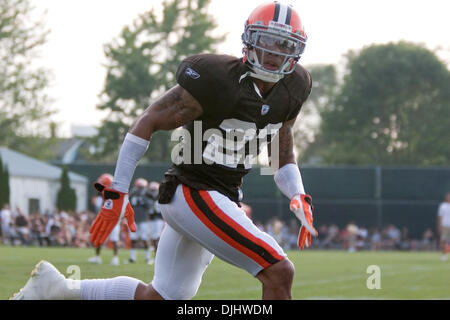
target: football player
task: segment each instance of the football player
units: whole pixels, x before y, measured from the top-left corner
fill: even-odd
[[[159,240],[165,223],[164,222],[158,201],[159,192],[159,188],[160,184],[156,181],[152,181],[149,185],[149,194],[152,200],[152,205],[149,211],[149,231],[151,240],[151,244],[150,248],[154,250],[155,254],[158,247]],[[150,256],[148,256],[148,263],[153,265],[154,259]]]
[[[116,266],[120,265],[118,254],[118,245],[120,230],[120,223],[118,223],[113,229],[109,236],[109,240],[111,243],[113,251],[113,257],[111,261],[111,265]],[[106,187],[111,187],[113,180],[113,175],[105,173],[98,178],[96,182]],[[95,212],[98,214],[100,212],[104,202],[101,192],[97,192],[99,193],[94,197],[92,201],[95,208]],[[88,262],[96,264],[101,264],[102,262],[101,255],[101,251],[102,245],[96,245],[95,252],[95,256],[88,259]]]
[[[272,142],[268,146],[271,164],[278,163],[274,177],[276,185],[291,200],[290,208],[301,221],[298,244],[301,249],[311,244],[311,236],[318,236],[313,224],[311,197],[306,194],[294,154],[292,128],[302,105],[309,96],[312,84],[309,72],[297,63],[303,53],[307,38],[300,17],[293,7],[276,2],[258,6],[248,17],[242,37],[244,47],[243,58],[212,54],[201,54],[188,57],[180,65],[176,74],[177,84],[149,106],[143,114],[137,118],[130,128],[121,147],[111,188],[99,187],[106,202],[90,229],[92,242],[96,245],[102,244],[118,220],[124,217],[132,231],[136,230],[133,211],[128,199],[128,188],[138,162],[149,146],[152,134],[159,130],[171,130],[182,126],[192,137],[183,139],[187,147],[189,141],[202,141],[201,145],[194,143],[182,150],[183,162],[174,161],[159,188],[159,205],[166,224],[161,236],[155,260],[155,270],[153,282],[146,284],[134,278],[122,276],[110,279],[84,280],[66,280],[48,261],[39,263],[30,279],[15,299],[190,299],[195,296],[205,271],[214,256],[245,270],[262,282],[262,299],[291,299],[291,288],[294,276],[294,266],[278,243],[270,236],[256,227],[239,206],[243,193],[241,189],[243,176],[249,172],[252,161],[261,149],[258,143],[255,151],[253,142],[258,139]]]
[[[135,215],[136,228],[137,228],[136,232],[130,232],[131,247],[129,260],[126,263],[135,263],[137,258],[136,255],[136,249],[141,241],[146,252],[146,262],[150,263],[149,229],[148,212],[152,205],[152,200],[147,192],[148,186],[148,181],[142,177],[135,180],[134,187],[130,194],[129,200],[133,208]]]

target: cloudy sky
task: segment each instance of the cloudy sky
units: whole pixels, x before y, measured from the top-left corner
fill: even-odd
[[[97,125],[104,114],[94,108],[98,102],[98,95],[103,87],[106,70],[102,65],[106,61],[103,54],[103,45],[118,36],[123,26],[130,24],[137,15],[154,7],[160,10],[162,0],[30,0],[39,12],[47,9],[46,24],[51,31],[48,42],[41,50],[41,63],[53,72],[53,86],[48,92],[55,101],[52,107],[59,111],[54,119],[61,124],[60,134],[70,135],[71,125]],[[450,1],[446,0],[321,0],[292,0],[285,2],[292,3],[300,15],[309,38],[306,50],[301,60],[302,64],[330,63],[337,64],[342,63],[342,55],[351,49],[357,50],[374,43],[386,43],[392,41],[406,40],[424,44],[433,51],[439,48],[438,53],[440,57],[450,63],[450,20],[447,15],[450,10]],[[259,0],[212,0],[209,11],[218,22],[217,34],[229,33],[227,39],[219,48],[220,52],[240,56],[241,52],[241,36],[244,22],[252,10],[262,2]]]

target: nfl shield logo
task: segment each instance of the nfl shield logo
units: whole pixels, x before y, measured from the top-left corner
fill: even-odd
[[[263,115],[263,116],[267,114],[269,112],[270,108],[270,106],[268,105],[262,105],[261,111],[261,115]]]

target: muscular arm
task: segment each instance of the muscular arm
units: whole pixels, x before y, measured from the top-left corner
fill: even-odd
[[[289,163],[296,164],[296,161],[294,151],[294,145],[293,126],[295,122],[296,118],[288,121],[283,124],[283,126],[279,129],[278,136],[278,165],[275,169],[280,168]],[[276,159],[272,158],[272,144],[277,142],[276,138],[268,147],[269,158],[271,165],[277,163]],[[276,148],[274,148],[273,157],[277,156]]]
[[[271,167],[275,170],[274,178],[275,182],[284,195],[291,199],[296,195],[302,194],[306,194],[303,184],[301,174],[297,165],[294,152],[293,126],[295,122],[295,119],[285,122],[279,131],[279,136],[278,140],[279,144],[279,154],[278,159],[273,159],[275,156],[275,152],[272,152],[274,156],[271,156]],[[269,149],[269,155],[270,153],[270,148]],[[278,163],[275,162],[278,160]]]
[[[112,187],[114,189],[125,193],[127,192],[137,164],[146,151],[149,145],[149,141],[153,133],[159,130],[171,130],[183,125],[199,117],[203,112],[202,108],[198,101],[181,86],[177,85],[171,89],[147,108],[143,114],[136,119],[130,128],[121,147],[116,165]]]
[[[197,118],[203,113],[203,109],[197,100],[188,92],[180,86],[176,85],[149,106],[142,115],[137,118],[131,126],[129,130],[130,133],[146,140],[150,140],[151,135],[158,130],[172,130],[192,121]]]

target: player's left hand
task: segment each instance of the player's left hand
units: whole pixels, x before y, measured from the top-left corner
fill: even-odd
[[[291,200],[290,205],[290,209],[296,216],[301,222],[301,226],[299,232],[297,245],[302,251],[305,246],[308,247],[311,245],[311,236],[317,237],[318,233],[313,224],[313,210],[312,199],[310,195],[304,194],[300,194],[294,196]]]
[[[99,183],[95,183],[94,186],[101,194],[104,200],[104,204],[93,223],[89,231],[91,234],[90,241],[97,247],[103,244],[116,225],[125,217],[129,227],[132,232],[136,232],[136,227],[134,219],[134,211],[128,200],[128,193],[123,193],[111,188],[106,188]]]

